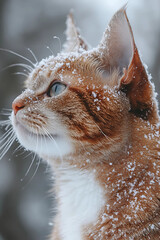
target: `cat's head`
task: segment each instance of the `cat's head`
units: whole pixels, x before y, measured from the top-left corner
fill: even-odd
[[[133,38],[133,34],[125,12],[125,8],[121,8],[113,17],[98,47],[89,51],[87,45],[80,35],[75,26],[71,14],[68,18],[67,23],[67,41],[64,47],[64,51],[56,56],[52,56],[41,61],[30,74],[26,82],[26,90],[14,100],[13,104],[12,123],[17,136],[21,144],[26,148],[37,153],[45,158],[58,157],[62,157],[66,155],[75,154],[84,150],[89,153],[93,152],[106,150],[110,153],[122,148],[129,140],[133,118],[140,118],[146,121],[153,121],[156,117],[156,105],[154,100],[152,87],[140,58]]]

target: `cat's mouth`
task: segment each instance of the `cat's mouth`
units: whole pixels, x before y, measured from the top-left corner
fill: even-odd
[[[36,152],[40,156],[44,156],[53,157],[53,156],[57,157],[61,157],[64,155],[68,154],[73,150],[72,145],[68,136],[64,134],[58,133],[52,134],[54,133],[49,133],[45,131],[43,132],[43,127],[37,131],[34,128],[33,132],[31,127],[31,131],[30,128],[26,125],[25,127],[25,123],[16,118],[13,112],[11,118],[13,127],[16,134],[17,138],[22,146],[29,150]]]
[[[33,130],[32,132],[31,130],[27,128],[23,122],[21,123],[13,114],[11,118],[12,120],[12,124],[18,139],[22,145],[26,146],[25,147],[29,145],[34,144],[34,147],[37,143],[37,142],[41,143],[42,142],[50,141],[54,142],[56,140],[60,137],[58,134],[50,134],[46,132],[42,133],[43,132],[43,128],[36,131],[32,126]],[[41,133],[40,131],[41,129]],[[30,148],[29,146],[28,148]]]
[[[43,133],[43,134],[38,132],[37,130],[37,133],[36,133],[27,129],[26,126],[23,125],[23,124],[16,120],[15,126],[16,124],[16,129],[24,134],[34,138],[37,138],[38,137],[42,139],[48,139],[46,138],[51,139],[54,138],[52,139],[58,138],[58,134],[49,134]]]

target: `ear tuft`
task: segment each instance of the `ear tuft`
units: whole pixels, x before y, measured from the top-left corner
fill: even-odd
[[[67,18],[66,25],[67,25],[66,34],[66,42],[63,46],[63,52],[81,52],[85,50],[88,50],[88,47],[84,40],[80,35],[79,31],[76,27],[74,21],[73,14],[71,11]]]

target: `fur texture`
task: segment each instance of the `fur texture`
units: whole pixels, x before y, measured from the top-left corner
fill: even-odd
[[[96,49],[88,50],[87,44],[81,37],[74,24],[72,15],[68,16],[67,27],[67,41],[64,47],[64,52],[41,61],[29,76],[26,82],[26,89],[13,103],[12,123],[20,143],[26,148],[37,153],[42,158],[49,161],[55,171],[56,191],[58,202],[58,211],[53,232],[50,238],[52,240],[111,240],[130,239],[139,240],[160,239],[160,153],[159,120],[157,105],[154,94],[154,89],[139,56],[134,40],[132,31],[124,8],[121,8],[113,17],[100,43]],[[57,94],[55,89],[59,89],[61,94]]]

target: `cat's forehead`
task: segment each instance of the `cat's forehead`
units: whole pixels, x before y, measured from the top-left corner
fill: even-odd
[[[49,57],[45,59],[42,59],[39,63],[31,73],[26,81],[26,87],[35,91],[43,91],[44,88],[49,85],[55,79],[64,81],[63,80],[65,74],[63,73],[71,72],[73,75],[76,71],[77,66],[78,68],[78,60],[80,56],[76,53],[70,54],[62,54],[64,53],[57,55],[56,57],[52,56]]]
[[[79,84],[84,78],[93,78],[94,74],[91,73],[95,72],[97,71],[88,71],[89,67],[89,66],[93,68],[93,63],[91,64],[92,60],[90,58],[90,54],[88,53],[86,54],[72,53],[66,54],[68,53],[62,53],[55,56],[57,57],[51,56],[45,59],[42,59],[39,63],[31,73],[26,81],[26,87],[39,93],[45,91],[48,86],[49,85],[50,85],[52,81],[57,80],[64,81],[69,83],[76,79]]]

